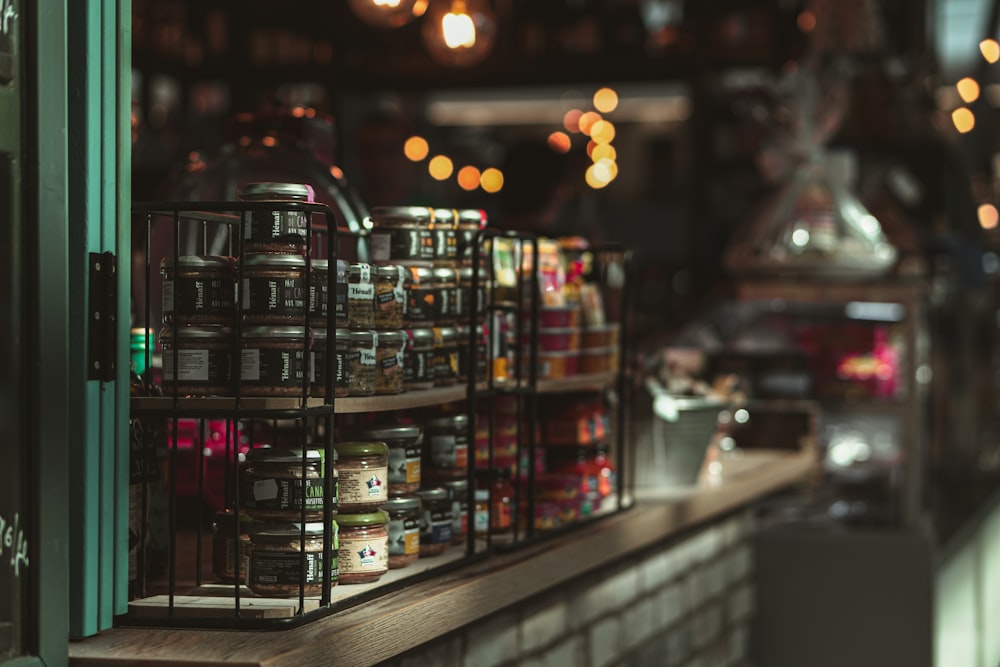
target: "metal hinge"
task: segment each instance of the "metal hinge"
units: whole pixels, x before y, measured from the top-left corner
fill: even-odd
[[[117,267],[115,255],[110,252],[89,254],[88,373],[88,379],[104,382],[114,381],[116,377],[117,339]]]

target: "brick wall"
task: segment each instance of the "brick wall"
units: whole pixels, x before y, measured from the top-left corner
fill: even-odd
[[[661,667],[749,667],[749,627],[754,608],[752,535],[755,525],[752,511],[746,510],[687,534],[616,568],[580,580],[503,611],[429,643],[386,663],[386,667],[438,667],[451,665],[467,667]]]

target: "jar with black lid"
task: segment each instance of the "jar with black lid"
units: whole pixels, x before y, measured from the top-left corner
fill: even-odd
[[[254,254],[244,256],[239,260],[242,267],[242,282],[239,297],[244,321],[257,324],[303,324],[307,305],[306,292],[306,259],[298,255]]]
[[[358,584],[375,582],[389,570],[389,515],[384,511],[379,511],[338,515],[336,521],[339,531],[338,562],[338,584]]]
[[[308,229],[308,213],[280,206],[281,202],[312,202],[314,193],[309,185],[292,183],[248,183],[239,188],[237,196],[241,201],[266,202],[274,202],[274,205],[266,210],[249,210],[244,213],[243,226],[243,253],[289,253],[302,254],[305,248]]]
[[[434,331],[429,328],[412,328],[405,330],[407,342],[404,354],[404,385],[407,390],[424,389],[432,388],[435,384],[434,353]]]
[[[431,262],[434,258],[434,246],[430,228],[431,211],[428,207],[408,206],[395,206],[393,207],[375,207],[371,209],[369,217],[372,227],[369,237],[369,249],[371,260],[375,262],[422,260]]]
[[[351,332],[347,329],[336,329],[334,345],[331,349],[328,339],[328,329],[317,328],[312,330],[314,341],[314,358],[315,370],[310,389],[311,395],[321,397],[326,397],[326,387],[327,377],[333,376],[334,397],[344,397],[350,395],[351,388],[349,372],[350,364],[360,357],[360,352],[352,352],[350,348]]]
[[[244,329],[242,343],[240,393],[246,396],[300,396],[309,388],[305,380],[310,370],[312,342],[312,332],[301,326],[255,326]]]
[[[377,356],[373,331],[349,331],[349,348],[345,355],[345,365],[350,396],[369,396],[374,394],[376,390],[376,372]]]
[[[343,260],[336,260],[335,291],[334,298],[331,302],[328,292],[330,286],[329,277],[329,259],[313,259],[311,263],[311,270],[309,296],[309,310],[310,326],[314,328],[327,327],[328,323],[328,309],[332,302],[335,312],[335,327],[347,327],[348,323],[347,314],[347,277],[348,263]]]
[[[439,555],[450,547],[452,539],[452,522],[451,501],[447,489],[440,487],[420,489],[417,494],[421,501],[422,509],[420,536],[420,557],[425,557]]]
[[[243,466],[240,501],[247,514],[255,520],[268,521],[298,521],[304,508],[306,521],[321,521],[323,517],[324,491],[321,453],[316,450],[296,450],[261,447],[248,450]],[[331,508],[337,509],[337,498],[331,498]]]
[[[417,425],[389,425],[351,431],[347,436],[353,440],[383,442],[388,448],[388,491],[390,495],[412,493],[419,489],[422,476],[422,429]]]
[[[399,329],[403,327],[404,301],[406,296],[405,291],[405,269],[400,265],[381,265],[374,268],[375,276],[374,283],[375,287],[374,304],[375,311],[374,322],[374,327],[381,330],[388,329]]]
[[[453,324],[456,318],[456,306],[458,287],[456,270],[451,267],[435,267],[432,271],[434,290],[434,321],[437,326]]]
[[[354,441],[336,443],[335,448],[337,455],[335,466],[338,476],[338,511],[349,513],[362,513],[374,511],[382,508],[388,498],[388,446],[383,442],[373,442]]]
[[[236,515],[231,509],[216,512],[213,524],[212,559],[212,570],[221,583],[234,583],[238,577],[240,584],[245,581],[247,570],[247,555],[249,540],[249,531],[254,521],[244,512],[239,515],[238,530]]]
[[[402,265],[406,273],[404,277],[404,323],[410,327],[419,327],[430,326],[434,323],[435,313],[435,289],[433,269],[430,263],[407,263]]]
[[[452,545],[458,545],[464,544],[467,536],[468,518],[468,482],[466,478],[447,481],[442,484],[448,491],[452,506]]]
[[[407,339],[405,333],[401,331],[382,331],[373,333],[376,349],[376,394],[398,394],[404,390],[403,378],[404,368],[404,352]]]
[[[433,331],[434,335],[434,370],[435,386],[452,386],[457,382],[458,372],[458,330],[454,327],[435,327]]]
[[[430,229],[433,242],[435,263],[453,266],[457,258],[457,213],[454,209],[434,208],[430,224]]]
[[[171,396],[175,390],[179,396],[195,396],[232,395],[232,374],[233,332],[229,327],[209,326],[192,327],[165,327],[159,332],[162,348],[162,373],[164,392]],[[174,382],[175,362],[178,380]]]
[[[388,565],[389,569],[396,569],[405,567],[410,565],[418,559],[420,554],[420,531],[422,511],[420,496],[411,494],[390,497],[386,507],[389,517],[389,556]]]
[[[348,276],[348,295],[347,300],[348,326],[353,329],[372,329],[375,325],[375,289],[374,278],[375,270],[371,265],[363,263],[357,263],[349,265]]]
[[[467,474],[468,456],[468,417],[463,413],[428,420],[424,425],[425,444],[424,449],[427,459],[428,467],[426,471],[433,481],[445,481],[465,478]]]
[[[474,251],[476,238],[480,230],[487,226],[486,215],[482,210],[474,209],[461,209],[457,211],[456,242],[458,260],[464,264],[471,264],[474,260]],[[484,251],[481,255],[481,259],[485,261],[487,255]]]
[[[163,322],[167,324],[188,325],[204,325],[208,324],[231,325],[235,315],[235,259],[227,256],[179,256],[176,271],[172,256],[161,259],[160,270],[163,276],[162,295]]]
[[[303,525],[296,522],[255,524],[249,534],[250,539],[248,547],[249,561],[248,587],[256,594],[267,597],[297,597],[301,593],[308,597],[321,596],[324,576],[323,550],[324,537],[323,522],[310,522]],[[330,568],[331,587],[338,582],[338,551],[334,548]],[[337,526],[335,522],[331,526],[333,545],[337,545]],[[305,573],[303,578],[302,557],[305,552]]]

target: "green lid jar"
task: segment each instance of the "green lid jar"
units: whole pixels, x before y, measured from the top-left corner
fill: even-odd
[[[383,442],[342,442],[334,445],[337,456],[335,467],[338,473],[338,506],[341,512],[353,514],[372,512],[382,509],[388,498],[388,446]]]
[[[335,519],[339,529],[338,567],[339,571],[338,582],[342,584],[352,584],[369,583],[376,581],[388,571],[389,545],[388,514],[382,511],[342,514]]]

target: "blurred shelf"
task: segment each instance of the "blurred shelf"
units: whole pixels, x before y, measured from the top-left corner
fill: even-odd
[[[454,386],[410,391],[399,394],[389,395],[380,395],[365,397],[349,397],[336,399],[334,412],[339,414],[401,410],[436,405],[465,399],[467,395],[467,387],[463,382]]]
[[[618,375],[614,370],[606,372],[581,374],[564,378],[539,380],[536,388],[538,393],[562,393],[583,390],[600,390],[612,385],[616,382]]]

